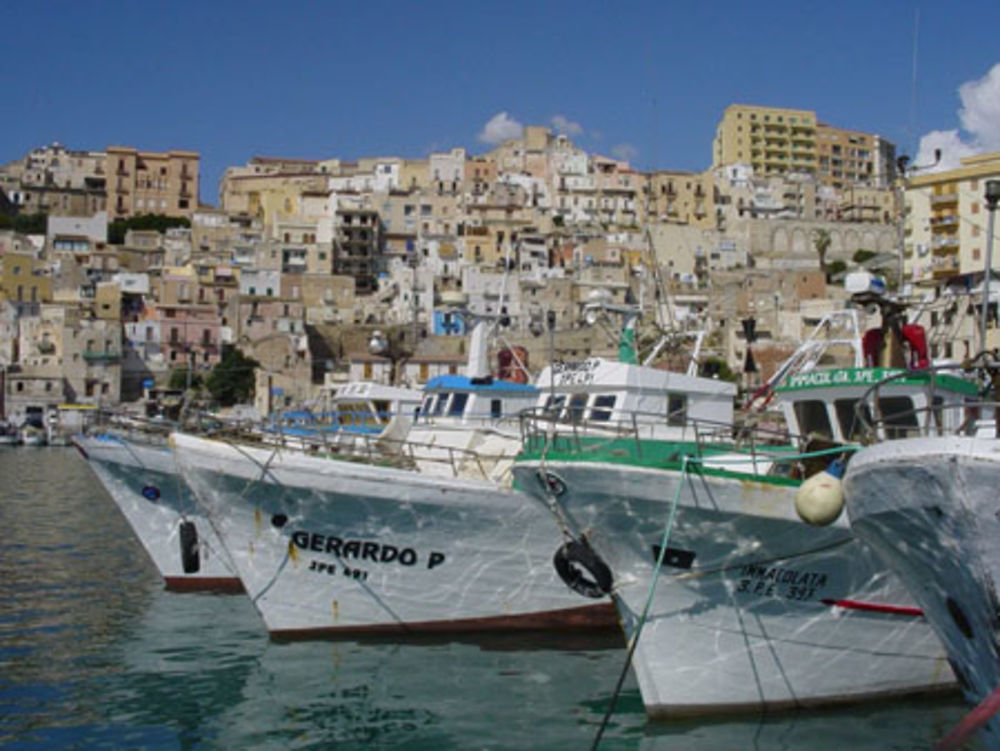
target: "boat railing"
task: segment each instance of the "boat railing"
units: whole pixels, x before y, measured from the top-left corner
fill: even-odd
[[[170,432],[177,428],[177,422],[160,418],[150,418],[142,415],[121,410],[99,409],[92,412],[82,429],[83,434],[95,436],[105,435],[145,443],[165,445]]]
[[[688,455],[706,458],[712,455],[717,457],[724,453],[743,456],[754,473],[758,474],[793,447],[804,451],[804,439],[790,434],[786,431],[760,424],[753,419],[724,422],[683,416],[680,412],[665,417],[662,413],[631,412],[614,422],[561,418],[542,408],[535,408],[521,413],[522,448],[527,452],[557,452],[574,454],[601,453],[622,446],[623,439],[632,445],[636,456],[642,458],[644,442],[657,441],[689,444],[685,451]]]
[[[989,368],[977,363],[981,356],[961,365],[951,364],[932,366],[918,370],[905,370],[888,376],[873,385],[859,398],[854,407],[856,421],[860,428],[860,441],[866,444],[884,440],[918,437],[954,435],[976,435],[992,429],[993,434],[1000,438],[1000,401],[997,401],[996,368]],[[894,395],[886,395],[887,390],[905,383],[911,387],[915,381],[923,381],[924,402],[916,405],[910,398],[908,407],[901,408],[890,401]],[[952,379],[945,386],[944,377],[962,379],[977,389],[962,399],[956,398]],[[991,409],[993,420],[984,417]]]
[[[225,442],[279,451],[295,452],[310,456],[425,472],[432,467],[442,467],[454,477],[462,476],[492,480],[490,470],[502,461],[513,459],[513,454],[494,454],[456,446],[388,435],[346,431],[318,431],[310,435],[293,435],[279,431],[266,433],[242,426],[225,426],[215,431],[208,431],[206,436]]]

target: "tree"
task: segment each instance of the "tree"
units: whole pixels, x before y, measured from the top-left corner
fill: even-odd
[[[826,255],[831,245],[832,240],[829,231],[823,228],[816,228],[813,233],[813,244],[818,256],[820,269],[825,275],[827,271],[826,264]]]
[[[248,403],[254,395],[255,369],[260,364],[252,358],[245,356],[238,348],[227,348],[219,364],[215,366],[204,383],[214,399],[222,406],[231,406],[238,403]]]
[[[170,377],[168,383],[168,388],[174,390],[185,390],[188,386],[189,370],[186,368],[177,368],[171,371]],[[201,378],[198,374],[192,372],[190,375],[190,386],[193,388],[198,388],[202,385]]]
[[[12,216],[8,216],[0,215],[0,229],[10,229],[23,234],[46,234],[47,228],[47,214],[41,212],[33,214],[19,214]]]
[[[736,382],[738,379],[738,375],[733,373],[724,359],[717,357],[708,357],[700,364],[700,375],[703,377],[718,377],[719,380],[730,382]]]
[[[190,221],[184,217],[173,217],[157,214],[143,214],[127,218],[113,220],[108,226],[108,242],[112,244],[123,244],[127,230],[131,229],[142,230],[154,230],[162,233],[167,229],[174,227],[190,227]]]

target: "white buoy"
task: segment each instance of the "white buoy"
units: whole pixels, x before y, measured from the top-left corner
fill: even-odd
[[[795,508],[801,519],[810,525],[825,526],[834,522],[841,514],[844,506],[843,491],[841,479],[844,472],[844,462],[838,459],[834,461],[824,470],[814,475],[802,483],[795,497]]]

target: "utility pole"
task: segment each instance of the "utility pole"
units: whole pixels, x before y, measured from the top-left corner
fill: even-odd
[[[907,175],[917,171],[931,169],[939,163],[941,158],[941,149],[934,149],[934,162],[924,165],[915,165],[909,166],[909,157],[904,155],[898,157],[896,161],[898,173],[896,180],[897,206],[898,213],[897,224],[898,262],[897,278],[898,282],[898,292],[902,292],[904,277],[905,233],[906,210],[905,195]]]
[[[985,195],[986,208],[989,213],[987,225],[986,250],[982,296],[981,329],[981,335],[980,339],[981,351],[987,351],[987,333],[988,309],[992,276],[992,255],[995,213],[1000,197],[1000,180],[986,180]]]

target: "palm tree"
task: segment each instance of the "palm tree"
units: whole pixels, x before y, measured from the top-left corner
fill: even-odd
[[[826,254],[830,248],[831,242],[830,232],[826,229],[822,228],[818,228],[813,231],[813,244],[819,259],[819,266],[821,271],[826,275]]]

